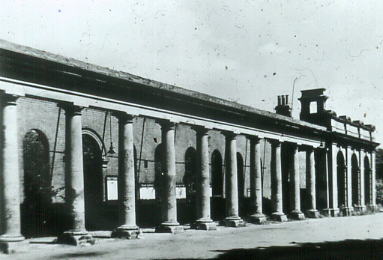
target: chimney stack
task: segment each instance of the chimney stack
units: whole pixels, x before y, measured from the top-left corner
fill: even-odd
[[[288,95],[282,95],[278,96],[278,105],[275,107],[276,113],[282,115],[291,117],[291,109],[288,103]]]

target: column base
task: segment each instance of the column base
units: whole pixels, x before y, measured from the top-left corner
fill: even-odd
[[[10,254],[22,251],[27,251],[27,247],[29,244],[22,235],[7,235],[5,234],[0,236],[0,252],[7,254]]]
[[[318,210],[312,209],[311,210],[307,210],[306,212],[306,216],[309,218],[319,218],[320,216],[320,214]]]
[[[67,244],[77,246],[81,246],[94,245],[95,243],[95,239],[86,231],[65,231],[64,233],[59,236],[57,242],[63,244]]]
[[[354,210],[352,207],[345,207],[341,209],[341,212],[343,216],[351,216]]]
[[[364,213],[366,210],[366,206],[355,206],[354,209],[355,212],[360,213]]]
[[[378,207],[375,205],[367,205],[366,207],[368,208],[366,209],[372,212],[378,212]]]
[[[191,228],[194,229],[201,230],[212,231],[217,230],[217,226],[215,222],[214,222],[210,219],[200,219],[193,223],[192,222]]]
[[[141,233],[140,229],[136,226],[126,226],[124,225],[117,228],[112,232],[111,237],[115,238],[126,239],[137,239],[141,237]]]
[[[184,232],[184,227],[180,225],[180,224],[176,222],[172,223],[168,222],[163,222],[165,223],[161,223],[157,228],[156,226],[155,232],[160,233],[170,233],[175,234]]]
[[[22,252],[28,252],[29,250],[29,242],[24,240],[16,242],[0,242],[0,252],[1,252],[5,254],[12,254]]]
[[[274,212],[276,213],[272,213],[271,218],[272,220],[280,222],[286,222],[287,220],[287,218],[285,214],[284,213]]]
[[[251,223],[258,224],[262,224],[266,222],[266,216],[262,214],[254,214],[250,216],[249,215],[249,220]]]
[[[246,224],[240,217],[236,216],[232,217],[226,217],[223,221],[223,225],[227,227],[245,227],[246,225]]]
[[[289,214],[290,218],[291,218],[295,220],[303,220],[305,219],[305,215],[300,211],[293,211]]]
[[[4,234],[0,236],[0,240],[1,244],[3,242],[19,242],[25,240],[25,238],[21,235],[10,235]]]
[[[335,217],[339,216],[339,209],[337,208],[325,208],[327,209],[323,209],[322,212],[323,215],[329,217]]]

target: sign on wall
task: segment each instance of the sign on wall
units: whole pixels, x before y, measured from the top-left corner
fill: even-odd
[[[140,194],[139,192],[140,199],[145,200],[151,200],[156,198],[155,193],[155,189],[153,185],[146,185],[142,187],[140,187]]]
[[[186,199],[186,187],[184,186],[177,186],[176,189],[176,198],[179,199]]]
[[[115,176],[106,176],[106,197],[108,201],[113,200],[118,200],[118,178]]]

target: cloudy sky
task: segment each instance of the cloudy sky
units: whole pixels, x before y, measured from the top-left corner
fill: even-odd
[[[327,108],[336,111],[339,116],[345,114],[354,119],[377,125],[377,140],[383,143],[383,94],[381,90],[383,81],[383,0],[354,1],[350,0],[287,1],[175,0],[106,1],[42,0],[37,1],[2,0],[0,11],[0,38],[10,41],[138,75],[217,96],[270,111],[274,109],[279,94],[292,95],[295,84],[293,111],[294,117],[298,117],[300,108],[297,100],[302,89],[326,88],[330,97]]]

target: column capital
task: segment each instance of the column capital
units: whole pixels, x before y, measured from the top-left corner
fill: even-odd
[[[3,105],[16,105],[16,103],[17,99],[21,96],[13,94],[2,93],[1,96],[2,101],[6,104]]]
[[[281,141],[276,139],[269,139],[268,137],[267,141],[273,146],[276,147],[280,147],[281,145]]]
[[[290,146],[295,150],[298,150],[301,145],[297,143],[290,142]]]
[[[133,118],[134,120],[135,116],[127,113],[123,111],[112,111],[111,114],[117,118],[120,122],[127,123],[133,123]]]
[[[157,119],[156,122],[157,123],[160,125],[162,129],[165,129],[174,130],[176,126],[176,122],[165,119]]]
[[[194,126],[191,127],[191,128],[196,131],[197,134],[202,135],[207,135],[208,133],[208,132],[212,129],[204,126],[196,125]]]
[[[57,106],[63,109],[64,109],[67,114],[80,115],[82,114],[82,110],[85,108],[82,106],[75,105],[72,103],[65,102],[61,102],[57,104]]]
[[[256,142],[254,143],[259,143],[261,139],[260,137],[253,135],[247,135],[247,138],[251,141]]]
[[[230,131],[224,130],[220,132],[227,138],[230,139],[235,139],[238,134],[238,133]]]
[[[316,148],[315,147],[308,145],[300,145],[301,149],[307,152],[312,152],[317,149],[319,150],[320,149],[324,149],[322,148],[318,148],[320,147]]]

